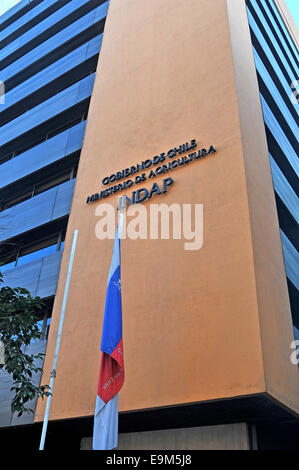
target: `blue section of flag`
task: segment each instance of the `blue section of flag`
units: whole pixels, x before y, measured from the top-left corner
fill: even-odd
[[[101,348],[102,351],[109,355],[113,352],[119,343],[122,337],[122,313],[120,267],[120,236],[122,223],[119,224],[121,225],[117,228],[114,242],[112,258],[111,264],[108,277],[104,315]]]
[[[120,275],[120,265],[118,265],[110,278],[109,283],[107,287],[107,291],[105,307],[102,338],[101,350],[109,355],[111,355],[119,343],[122,337],[122,311],[121,298]]]

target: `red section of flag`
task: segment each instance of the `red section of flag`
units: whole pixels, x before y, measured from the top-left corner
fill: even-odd
[[[100,371],[98,389],[98,394],[102,400],[106,403],[111,399],[118,393],[122,386],[124,382],[124,368],[123,351],[122,338],[110,356],[102,351],[101,358]]]

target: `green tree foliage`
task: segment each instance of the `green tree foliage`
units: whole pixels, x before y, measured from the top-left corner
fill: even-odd
[[[18,417],[25,413],[35,412],[28,407],[28,402],[36,397],[43,397],[50,394],[48,385],[38,386],[33,383],[32,379],[34,374],[38,372],[42,372],[42,368],[37,366],[36,362],[44,357],[43,353],[35,354],[26,354],[26,348],[32,341],[41,339],[41,335],[37,323],[39,319],[37,312],[43,309],[44,305],[39,297],[33,298],[27,290],[19,287],[15,288],[2,286],[0,289],[0,340],[3,340],[5,351],[5,371],[13,377],[13,387],[10,389],[15,392],[11,404],[11,413],[17,413]],[[4,283],[0,273],[0,285]]]

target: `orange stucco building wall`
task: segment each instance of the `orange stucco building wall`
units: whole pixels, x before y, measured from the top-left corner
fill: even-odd
[[[55,419],[93,415],[100,359],[99,350],[107,279],[114,241],[96,239],[95,228],[97,223],[96,208],[103,203],[116,204],[120,193],[87,205],[85,197],[102,189],[102,178],[195,138],[199,148],[215,145],[217,153],[168,173],[175,181],[167,193],[144,203],[145,208],[151,203],[203,204],[203,247],[196,251],[184,251],[185,240],[123,240],[122,246],[123,331],[126,381],[120,395],[120,411],[124,411],[270,392],[284,404],[298,411],[298,372],[288,361],[288,350],[292,337],[292,331],[275,204],[256,81],[250,87],[252,108],[242,97],[242,85],[254,71],[250,53],[249,32],[245,27],[245,10],[243,2],[200,0],[111,0],[109,9],[71,211],[47,350],[43,381],[48,384],[51,369],[72,238],[74,228],[79,231],[57,371],[50,418]],[[45,402],[38,402],[36,421],[42,420]],[[272,267],[261,259],[266,248],[272,256]],[[142,185],[150,188],[154,182],[162,182],[162,175]],[[263,216],[272,236],[263,235]],[[271,334],[271,315],[279,322]],[[273,296],[266,290],[272,287],[280,292]],[[262,199],[257,191],[265,186]],[[238,47],[239,39],[245,49]],[[255,172],[259,176],[255,185]]]

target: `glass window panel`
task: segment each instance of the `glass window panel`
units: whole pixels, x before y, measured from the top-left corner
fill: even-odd
[[[8,208],[21,203],[30,198],[31,198],[32,194],[32,189],[25,193],[6,202],[3,205],[2,210],[8,209]]]
[[[80,117],[70,121],[59,127],[55,129],[47,134],[47,138],[49,139],[66,130],[80,123],[83,119],[83,118],[81,115]]]
[[[37,195],[67,181],[70,179],[70,170],[67,171],[67,172],[59,176],[55,177],[53,177],[50,179],[37,185],[36,185],[34,194]]]

